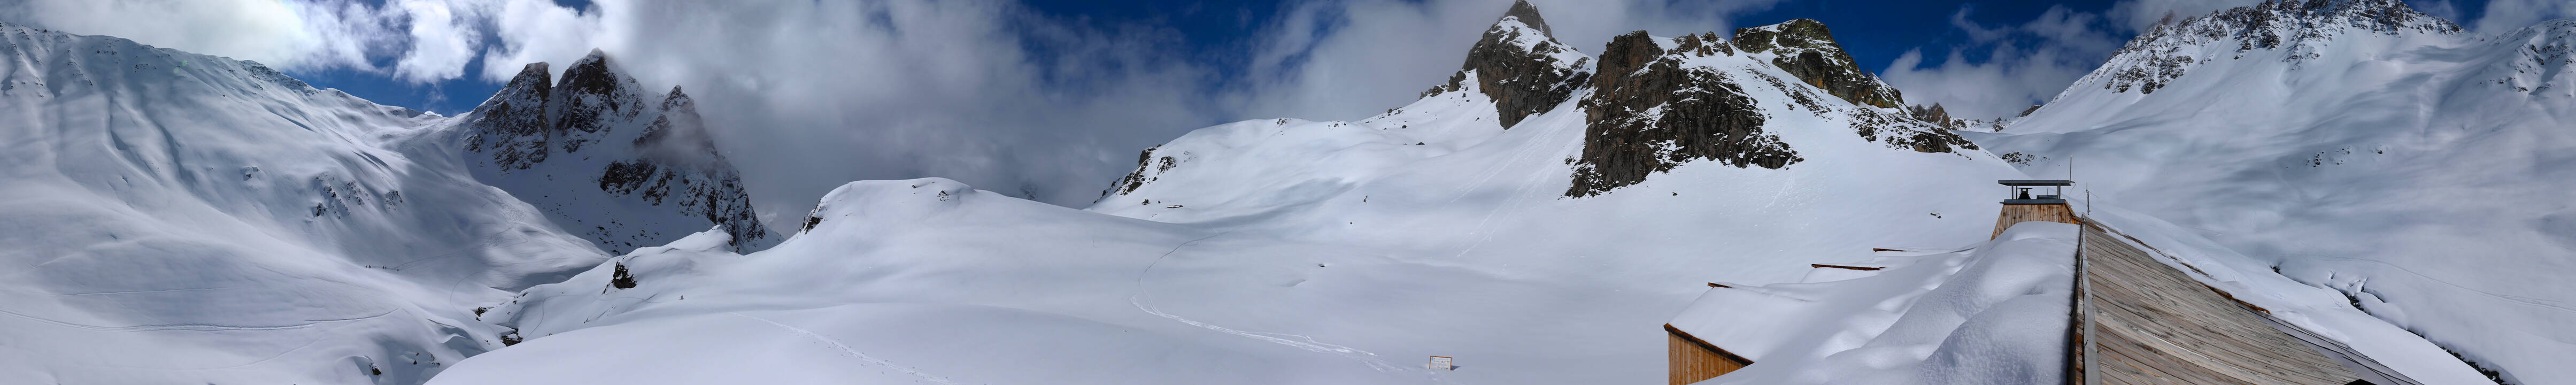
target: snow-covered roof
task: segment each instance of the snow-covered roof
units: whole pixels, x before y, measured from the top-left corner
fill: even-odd
[[[1799,282],[1764,285],[1728,285],[1711,288],[1668,323],[1670,327],[1756,363],[1710,383],[1778,384],[1791,383],[1884,383],[1875,379],[1920,378],[1915,366],[1972,356],[1984,366],[2049,368],[2060,362],[2071,283],[2070,257],[2074,254],[2077,226],[2051,222],[2026,222],[2014,226],[1996,239],[1948,252],[1878,251],[1872,260],[1839,265],[1878,269],[1818,268]],[[2011,383],[1981,380],[1978,373],[1954,373],[1966,377],[1950,383]]]

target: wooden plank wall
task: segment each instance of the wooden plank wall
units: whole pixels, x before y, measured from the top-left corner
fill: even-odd
[[[1750,362],[1716,348],[1667,325],[1670,385],[1684,385],[1698,382],[1744,368]]]
[[[2080,221],[2069,205],[2058,202],[2058,204],[2007,204],[2003,206],[1993,233],[1990,238],[1997,236],[2012,225],[2022,222],[2031,221],[2042,221],[2074,224]]]
[[[2346,385],[2361,377],[2303,342],[2270,326],[2257,311],[2229,298],[2172,267],[2090,225],[2084,229],[2082,250],[2084,287],[2079,307],[2092,314],[2079,318],[2080,342],[2091,357],[2080,376],[2084,384],[2285,384]]]

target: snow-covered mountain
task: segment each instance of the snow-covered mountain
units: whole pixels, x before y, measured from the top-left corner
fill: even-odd
[[[1404,108],[1359,121],[1253,120],[1203,128],[1141,153],[1138,168],[1091,208],[1077,211],[1008,197],[940,178],[849,183],[825,197],[797,236],[765,251],[739,255],[713,249],[724,234],[709,232],[666,247],[645,247],[560,283],[535,287],[486,316],[517,328],[528,342],[467,361],[437,383],[803,381],[960,383],[1585,383],[1662,381],[1665,352],[1660,324],[1714,282],[1798,282],[1818,263],[1868,259],[1872,249],[1978,245],[1992,231],[1998,180],[2027,177],[1948,131],[1905,117],[1900,97],[1863,73],[1808,60],[1836,51],[1820,23],[1802,20],[1757,31],[1802,31],[1754,45],[1703,34],[1666,37],[1629,33],[1593,56],[1549,36],[1535,9],[1522,3],[1506,13],[1472,50],[1458,75]],[[1915,343],[1863,362],[1924,361],[1941,330],[1917,329]],[[2056,367],[2054,351],[1999,357],[2029,368]],[[1432,355],[1457,357],[1457,370],[1427,370],[1421,362]],[[1855,339],[1890,326],[1857,322]],[[1958,320],[1930,320],[1925,327],[1958,327]]]
[[[761,249],[778,241],[757,221],[736,171],[714,146],[690,98],[676,86],[656,100],[598,50],[566,67],[560,81],[549,81],[553,73],[547,63],[528,64],[501,92],[456,121],[461,127],[444,131],[463,136],[463,152],[470,152],[476,179],[503,189],[545,211],[556,223],[614,253],[665,243],[714,225],[725,228],[736,251]]]
[[[1516,2],[1469,50],[1459,72],[1402,108],[1354,122],[1264,118],[1203,128],[1141,153],[1138,166],[1089,208],[1052,207],[939,178],[851,182],[829,193],[789,237],[760,228],[734,175],[682,91],[649,92],[601,52],[562,67],[534,63],[478,109],[453,118],[388,107],[301,83],[257,64],[154,48],[119,39],[1,26],[0,151],[0,264],[0,379],[45,383],[1583,383],[1663,381],[1666,349],[1661,324],[1720,281],[1832,299],[1778,319],[1808,320],[1776,357],[1710,383],[2053,383],[2062,355],[2041,338],[1992,339],[1994,332],[2063,335],[2031,314],[2062,314],[2066,266],[2047,262],[2071,227],[2024,226],[1991,243],[1999,180],[2058,174],[2070,156],[2101,199],[2078,199],[2098,223],[2189,267],[2194,278],[2430,384],[2484,381],[2444,347],[2526,384],[2563,377],[2571,287],[2546,275],[2569,267],[2571,218],[2562,169],[2576,23],[2559,21],[2503,36],[2478,36],[2389,0],[2318,1],[2244,7],[2157,28],[2052,102],[1999,133],[1953,132],[1856,64],[1820,22],[1802,19],[1719,34],[1619,35],[1592,54],[1556,38],[1536,7]],[[1884,273],[1816,272],[1811,264],[1894,258]],[[1426,356],[1455,357],[1452,371],[1424,368]]]
[[[509,329],[476,319],[482,308],[506,301],[510,293],[599,263],[628,242],[661,244],[717,224],[757,247],[764,239],[721,157],[713,157],[688,99],[676,90],[649,103],[598,54],[574,65],[561,86],[548,90],[543,63],[480,111],[453,118],[371,103],[335,90],[317,89],[260,64],[144,46],[128,40],[0,25],[0,141],[0,216],[9,219],[0,234],[0,330],[0,383],[418,383],[470,355],[502,347]]]
[[[2536,384],[2575,378],[2576,326],[2576,285],[2562,276],[2576,268],[2576,193],[2568,188],[2576,135],[2576,21],[2558,20],[2496,35],[2474,34],[2394,0],[2274,2],[2217,12],[2155,27],[2040,109],[1994,135],[1970,134],[1979,144],[2021,160],[2033,175],[2064,175],[2069,160],[2100,201],[2172,221],[2244,254],[2242,270],[2274,269],[2307,285],[2340,291],[2354,305],[2446,348],[2513,383]]]
[[[411,154],[400,149],[451,121],[445,117],[370,103],[335,90],[317,89],[256,63],[154,48],[119,39],[0,25],[0,125],[1,215],[0,262],[8,265],[0,289],[0,377],[11,383],[415,383],[468,356],[499,346],[500,327],[474,321],[474,308],[507,298],[509,290],[562,279],[553,273],[594,264],[607,256],[585,241],[556,230],[536,208],[474,180],[449,154]]]

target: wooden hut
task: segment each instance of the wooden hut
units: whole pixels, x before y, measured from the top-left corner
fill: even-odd
[[[1751,364],[1750,360],[1734,354],[1689,334],[1668,323],[1663,327],[1668,334],[1669,377],[1671,385],[1685,385],[1705,380],[1738,370]]]
[[[2063,197],[2063,187],[2073,185],[2071,180],[1999,180],[1999,184],[2010,187],[2011,196],[2002,202],[2002,209],[1991,237],[1998,236],[2013,224],[2030,221],[2040,221],[2076,224],[2081,221]],[[2047,187],[2052,189],[2046,194],[2034,195],[2034,188]]]

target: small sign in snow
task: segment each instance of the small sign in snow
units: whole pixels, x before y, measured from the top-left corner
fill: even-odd
[[[1453,360],[1452,357],[1438,356],[1430,356],[1430,360],[1428,366],[1429,369],[1438,370],[1454,370]]]

